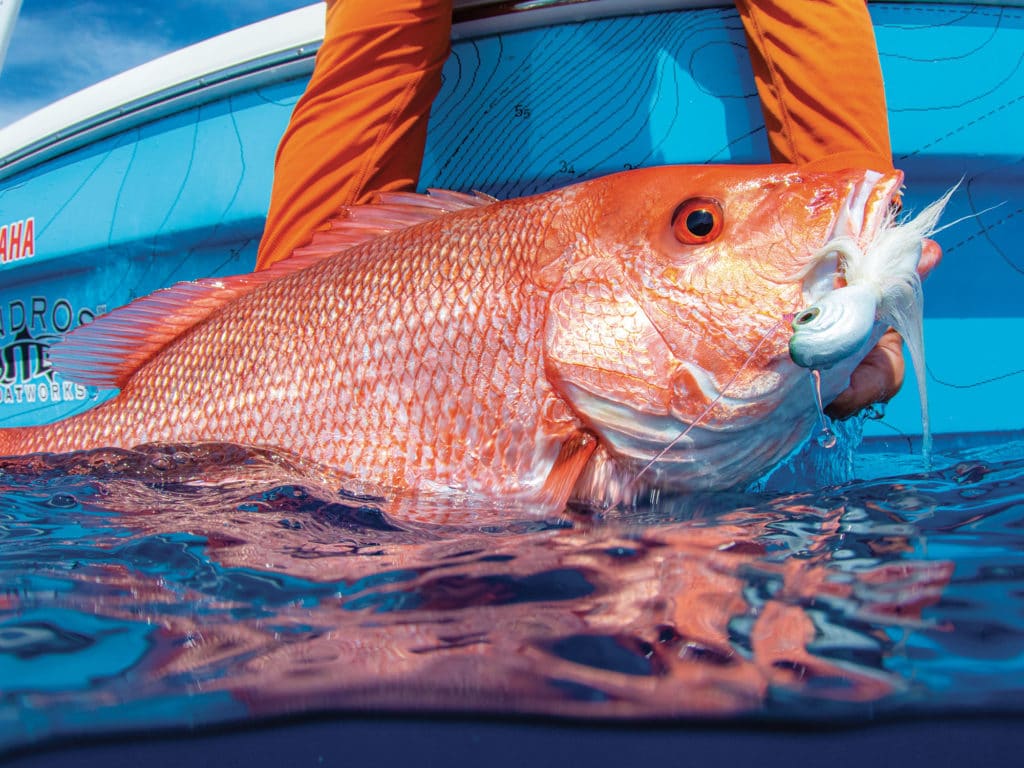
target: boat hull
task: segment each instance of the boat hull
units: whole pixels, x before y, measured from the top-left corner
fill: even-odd
[[[6,426],[48,422],[78,412],[110,395],[66,382],[48,366],[45,350],[67,331],[92,317],[173,282],[252,269],[268,201],[275,147],[308,77],[316,45],[305,45],[234,74],[148,99],[25,147],[0,150],[0,333],[0,423]],[[739,20],[730,7],[601,18],[503,31],[500,19],[459,27],[432,117],[421,186],[481,190],[502,198],[527,194],[626,168],[667,163],[765,163],[769,153]],[[906,208],[919,209],[959,182],[944,219],[961,221],[940,235],[946,258],[927,283],[926,332],[933,431],[947,435],[1024,430],[1024,410],[1012,407],[1024,384],[1024,301],[1024,259],[1018,247],[1024,234],[1024,8],[898,2],[871,6],[887,85],[895,161],[907,174]],[[921,425],[916,389],[908,385],[866,434],[878,438],[919,434]]]

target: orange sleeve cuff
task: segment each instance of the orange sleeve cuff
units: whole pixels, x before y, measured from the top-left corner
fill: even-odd
[[[888,173],[894,170],[891,156],[880,155],[868,150],[852,150],[825,155],[802,163],[801,167],[807,170],[822,172],[836,171],[848,169],[868,169],[883,173]]]
[[[345,205],[365,202],[375,190],[414,190],[419,175],[431,105],[440,87],[441,71],[450,49],[451,0],[353,0],[328,3],[325,34],[308,87],[294,108],[291,120],[278,148],[269,210],[255,266],[260,270],[290,255]]]
[[[746,31],[755,80],[762,105],[772,159],[827,170],[857,166],[882,171],[893,169],[883,80],[871,19],[864,0],[735,0]]]

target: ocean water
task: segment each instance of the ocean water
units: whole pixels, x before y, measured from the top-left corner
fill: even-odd
[[[831,455],[856,479],[793,493],[784,473],[759,492],[666,496],[630,512],[575,509],[547,520],[523,511],[420,504],[408,519],[297,473],[282,457],[227,445],[160,447],[10,459],[0,462],[0,754],[65,738],[242,723],[326,713],[466,714],[628,722],[878,723],[904,717],[1024,712],[1024,438],[1006,433],[979,444],[940,438],[931,471],[904,444]]]

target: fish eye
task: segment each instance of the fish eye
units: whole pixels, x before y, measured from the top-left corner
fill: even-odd
[[[677,207],[672,216],[672,224],[674,235],[679,242],[686,244],[701,244],[709,242],[718,237],[722,230],[724,222],[724,215],[720,204],[715,199],[700,197],[687,199]]]

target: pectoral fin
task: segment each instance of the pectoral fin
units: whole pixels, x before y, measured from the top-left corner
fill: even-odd
[[[577,482],[598,445],[597,437],[587,432],[580,432],[569,438],[562,446],[540,494],[539,502],[556,511],[564,509]]]

